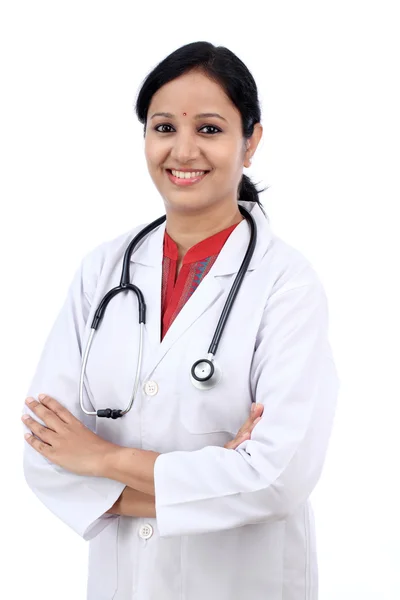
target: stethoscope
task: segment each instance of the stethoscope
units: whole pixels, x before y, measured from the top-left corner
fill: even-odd
[[[91,330],[82,359],[79,388],[79,396],[81,409],[85,414],[116,419],[121,417],[131,410],[138,388],[142,362],[143,338],[143,332],[146,316],[146,306],[143,294],[138,287],[130,283],[130,259],[135,248],[142,239],[166,220],[166,214],[159,218],[145,227],[130,243],[124,255],[120,285],[110,290],[101,301],[92,320]],[[138,305],[140,332],[139,349],[136,373],[132,396],[129,404],[125,410],[108,408],[94,411],[87,411],[83,404],[83,394],[84,380],[88,358],[94,335],[101,322],[108,304],[119,292],[126,292],[131,290],[137,295]],[[216,352],[228,317],[231,310],[256,246],[257,231],[254,219],[248,211],[239,204],[239,210],[247,221],[250,227],[250,240],[242,263],[233,283],[219,320],[211,343],[209,347],[207,357],[196,361],[191,368],[191,381],[196,388],[206,390],[215,386],[221,378],[221,370],[214,361]]]

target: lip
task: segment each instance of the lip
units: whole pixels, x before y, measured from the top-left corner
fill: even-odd
[[[185,187],[195,185],[195,184],[200,182],[201,181],[207,176],[208,172],[206,172],[202,175],[197,177],[195,177],[188,179],[179,178],[172,175],[172,172],[168,169],[166,169],[167,174],[171,182],[176,185]],[[189,170],[187,169],[182,172],[197,172],[194,170]]]
[[[195,167],[189,168],[178,168],[172,167],[170,168],[166,168],[166,170],[173,170],[177,171],[188,172],[209,171],[209,169],[199,168],[193,168]]]

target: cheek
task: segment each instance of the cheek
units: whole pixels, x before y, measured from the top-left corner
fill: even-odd
[[[146,144],[145,147],[145,158],[149,169],[152,169],[157,163],[157,153],[154,148],[150,144]]]
[[[218,144],[213,150],[213,159],[216,166],[227,172],[235,172],[241,164],[241,147],[236,140],[227,137]]]
[[[151,133],[150,136],[146,137],[144,150],[145,154],[145,157],[149,170],[154,170],[158,168],[162,164],[165,159],[165,149],[162,144],[156,143],[151,139]]]

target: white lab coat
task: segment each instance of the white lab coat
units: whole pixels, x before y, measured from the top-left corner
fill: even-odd
[[[141,385],[131,411],[119,421],[84,416],[79,406],[78,385],[82,349],[87,339],[93,315],[103,294],[119,283],[124,249],[141,226],[98,247],[85,258],[72,283],[67,298],[49,336],[28,393],[36,397],[41,391],[54,397],[102,437],[120,445],[161,452],[155,464],[156,519],[105,515],[125,486],[113,480],[75,475],[55,466],[26,444],[24,452],[24,471],[27,483],[40,500],[58,517],[89,542],[88,600],[317,600],[317,567],[314,522],[309,497],[321,474],[333,422],[339,384],[328,338],[328,314],[326,294],[316,273],[305,257],[274,234],[258,205],[240,201],[254,216],[258,229],[257,246],[223,334],[216,358],[223,374],[220,384],[208,391],[197,390],[190,381],[190,368],[197,359],[205,357],[222,309],[248,245],[249,227],[244,219],[227,240],[215,264],[178,315],[160,344],[162,255],[165,223],[149,235],[132,255],[131,279],[143,292],[147,305]],[[85,403],[97,408],[125,408],[130,400],[136,368],[138,345],[137,299],[133,293],[121,294],[112,300],[93,342],[85,384]],[[224,449],[248,416],[252,400],[264,404],[264,412],[251,437],[235,450]]]

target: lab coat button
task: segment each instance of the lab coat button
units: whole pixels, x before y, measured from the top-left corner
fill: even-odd
[[[149,524],[146,524],[142,525],[139,531],[139,535],[141,538],[146,540],[152,537],[153,533],[153,527]]]
[[[144,390],[147,396],[153,396],[157,394],[158,392],[158,386],[156,382],[154,381],[147,381],[144,386]]]

